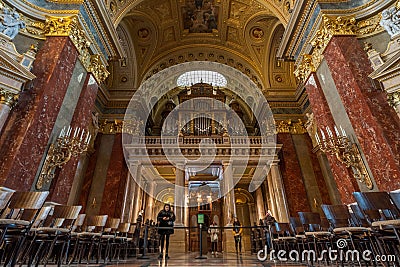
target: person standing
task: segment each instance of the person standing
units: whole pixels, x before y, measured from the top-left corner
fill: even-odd
[[[217,227],[218,227],[217,223],[214,221],[213,221],[208,230],[208,232],[210,236],[211,242],[211,250],[212,250],[211,254],[214,255],[215,253],[216,257],[218,255],[217,251],[218,237],[218,233],[219,231]]]
[[[175,215],[172,210],[170,204],[165,204],[163,209],[159,212],[157,217],[158,225],[159,227],[158,232],[160,236],[160,245],[161,245],[159,258],[162,259],[163,257],[164,243],[165,241],[166,256],[164,258],[169,259],[168,251],[169,247],[169,241],[170,235],[174,233],[174,231],[173,226],[174,228]]]
[[[238,247],[241,255],[242,247],[242,242],[241,244],[242,237],[242,233],[243,231],[242,226],[240,222],[236,216],[234,219],[233,226],[233,230],[235,242],[236,253],[238,253]]]

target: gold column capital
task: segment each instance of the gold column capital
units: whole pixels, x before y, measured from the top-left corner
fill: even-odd
[[[278,133],[282,133],[299,134],[303,134],[307,132],[304,123],[301,119],[296,120],[298,121],[292,121],[290,118],[289,120],[285,120],[279,121],[276,122],[276,128]]]
[[[44,31],[45,36],[70,36],[74,30],[78,27],[79,21],[78,23],[78,18],[77,14],[72,16],[65,16],[61,17],[51,16],[46,16]]]
[[[19,94],[14,93],[9,91],[5,89],[0,89],[0,104],[6,105],[10,107],[11,108],[13,108],[17,102],[19,97]]]
[[[391,107],[395,108],[400,105],[400,91],[398,91],[388,94],[387,98],[388,102]]]
[[[99,54],[90,54],[89,48],[91,44],[85,32],[79,22],[77,14],[72,16],[57,17],[55,16],[46,16],[44,31],[46,37],[51,36],[64,36],[69,37],[75,46],[79,54],[79,58],[83,65],[87,71],[92,73],[97,82],[100,83],[104,81],[108,77],[109,73],[104,65],[101,60]]]
[[[300,63],[294,72],[294,74],[301,82],[305,82],[311,73],[316,71],[316,69],[314,65],[312,55],[308,54],[304,54]]]
[[[301,62],[299,63],[295,72],[296,77],[302,82],[306,80],[311,72],[315,72],[319,66],[323,58],[323,53],[333,36],[342,35],[356,35],[358,27],[354,16],[334,16],[322,15],[322,21],[319,28],[316,32],[315,36],[311,39],[310,44],[312,45],[313,49],[311,54],[304,54]]]

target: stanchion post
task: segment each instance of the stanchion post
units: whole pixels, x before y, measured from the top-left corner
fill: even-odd
[[[144,234],[144,239],[143,248],[143,252],[142,256],[138,257],[138,259],[149,259],[148,255],[147,257],[146,254],[147,247],[148,233],[148,229],[149,225],[147,224],[145,225]]]
[[[203,224],[201,222],[199,225],[200,234],[199,232],[200,244],[200,254],[197,258],[196,256],[196,259],[207,259],[207,257],[205,256],[203,256],[202,245],[203,245],[202,242],[202,228]]]

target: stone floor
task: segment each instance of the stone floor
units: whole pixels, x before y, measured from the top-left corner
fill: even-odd
[[[189,266],[193,267],[198,266],[227,266],[231,267],[238,266],[259,267],[278,266],[283,267],[288,266],[292,267],[305,266],[298,264],[276,264],[272,262],[262,262],[257,259],[256,255],[245,254],[241,255],[237,255],[233,253],[221,254],[217,256],[212,255],[208,254],[206,259],[196,259],[199,253],[174,254],[172,253],[169,260],[159,260],[154,256],[150,256],[150,259],[144,260],[133,259],[126,262],[121,262],[117,264],[109,264],[109,266],[113,266],[132,267],[146,267],[181,266]]]

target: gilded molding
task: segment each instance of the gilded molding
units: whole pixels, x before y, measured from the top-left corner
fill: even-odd
[[[395,108],[400,105],[400,91],[398,91],[388,94],[387,98],[388,102],[391,107]]]
[[[124,122],[123,120],[116,120],[118,119],[112,120],[107,120],[107,119],[100,123],[99,130],[99,132],[103,134],[111,134],[122,133]]]
[[[73,34],[77,34],[78,33],[80,29],[78,29],[78,18],[77,14],[72,16],[59,17],[51,16],[46,16],[44,31],[45,36],[69,36]]]
[[[313,62],[313,58],[312,55],[306,54],[304,54],[302,60],[294,72],[295,76],[302,82],[306,81],[306,80],[311,73],[316,71],[316,69]]]
[[[17,103],[19,96],[19,94],[13,93],[9,91],[4,89],[0,89],[0,104],[10,106],[8,107],[13,108],[16,103]]]
[[[276,127],[277,133],[283,133],[298,134],[302,134],[307,133],[307,129],[305,127],[305,123],[300,119],[296,120],[298,121],[293,121],[289,119],[290,120],[280,121],[276,121]]]
[[[323,53],[332,37],[338,35],[356,35],[358,27],[357,28],[356,19],[352,16],[345,17],[341,16],[336,17],[332,16],[323,15],[321,24],[315,35],[312,39],[310,43],[313,48],[311,55],[307,54],[303,54],[302,60],[298,65],[294,73],[297,78],[302,82],[303,82],[307,79],[311,72],[315,72],[319,66],[323,58]]]
[[[87,71],[93,74],[98,83],[102,82],[108,77],[109,73],[106,68],[103,64],[100,59],[100,55],[98,54],[91,55],[89,48],[91,44],[86,34],[79,23],[78,16],[74,15],[74,16],[63,17],[59,17],[47,16],[44,29],[45,36],[68,36],[71,40],[75,46],[79,53],[79,58],[83,65]]]
[[[88,71],[92,73],[99,82],[104,82],[107,77],[108,77],[109,73],[104,65],[102,64],[100,59],[100,55],[96,54],[90,56],[90,64],[88,67]]]
[[[336,17],[324,15],[322,17],[322,22],[319,29],[314,37],[310,42],[313,47],[312,57],[314,66],[317,69],[322,60],[324,51],[332,37],[336,35],[356,35],[357,29],[356,20],[354,16],[344,17],[340,16]]]

